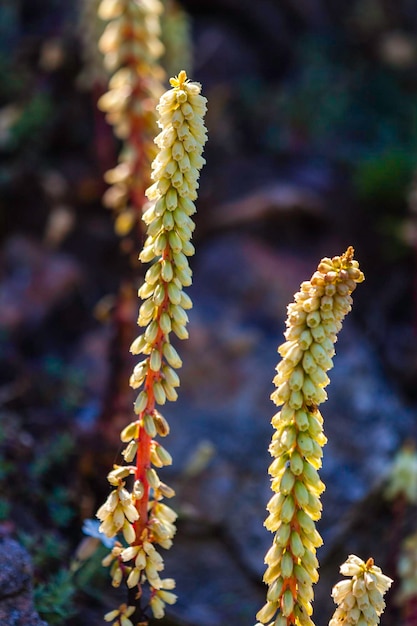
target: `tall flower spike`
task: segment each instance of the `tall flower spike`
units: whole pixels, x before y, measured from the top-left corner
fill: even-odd
[[[98,12],[100,18],[108,23],[99,43],[107,70],[113,73],[109,83],[109,91],[98,100],[98,107],[105,112],[107,121],[113,126],[116,136],[124,142],[117,166],[105,173],[105,180],[110,186],[103,198],[104,205],[114,210],[116,215],[115,224],[116,232],[121,236],[127,235],[135,225],[140,223],[141,212],[146,200],[145,191],[150,182],[148,174],[151,162],[155,155],[153,140],[156,129],[155,107],[164,89],[163,84],[166,75],[157,61],[164,51],[160,38],[160,15],[164,7],[159,0],[101,0]]]
[[[338,606],[328,626],[377,626],[380,617],[385,607],[383,596],[393,583],[392,579],[384,575],[379,567],[375,566],[372,557],[365,562],[355,555],[350,555],[344,564],[340,567],[340,571],[343,575],[352,577],[348,580],[344,580],[338,583],[333,587],[332,596]]]
[[[174,496],[174,491],[161,481],[155,469],[172,463],[169,452],[153,437],[169,434],[168,423],[156,407],[165,404],[166,400],[176,401],[179,378],[175,370],[181,366],[181,360],[170,340],[171,331],[180,339],[188,337],[186,309],[191,309],[192,302],[182,288],[191,284],[191,272],[187,257],[193,254],[194,249],[190,241],[194,226],[191,216],[195,211],[199,172],[204,162],[202,155],[207,133],[202,119],[206,110],[206,99],[200,95],[201,86],[188,80],[184,71],[171,81],[172,89],[162,95],[158,107],[161,132],[155,139],[159,152],[152,165],[154,183],[147,191],[149,204],[143,218],[147,226],[147,237],[139,259],[144,263],[152,262],[138,295],[144,300],[139,311],[138,325],[146,329],[132,344],[131,353],[145,356],[134,368],[129,384],[135,389],[141,389],[133,406],[138,418],[125,427],[120,438],[127,445],[122,453],[126,465],[116,465],[107,477],[114,489],[96,514],[102,522],[100,530],[109,537],[122,533],[129,547],[122,549],[116,545],[102,564],[111,566],[113,585],[118,587],[124,579],[128,589],[137,590],[137,597],[141,597],[143,583],[148,580],[150,591],[149,605],[155,618],[163,618],[165,605],[174,603],[177,597],[171,591],[175,586],[173,579],[161,579],[159,574],[164,568],[163,560],[153,544],[169,549],[174,535],[176,514],[160,500]],[[133,491],[129,493],[125,484],[130,475],[134,475]]]
[[[269,450],[274,459],[269,469],[274,494],[267,505],[269,515],[265,522],[266,528],[275,534],[273,545],[265,556],[266,570],[263,581],[269,586],[266,605],[257,613],[258,623],[274,626],[311,626],[313,585],[318,579],[316,548],[323,543],[314,523],[321,517],[320,496],[325,487],[316,471],[321,467],[322,447],[326,442],[323,430],[323,419],[317,407],[328,398],[324,388],[330,381],[326,373],[333,365],[334,346],[345,315],[351,310],[352,299],[350,295],[364,277],[353,257],[354,250],[351,246],[343,255],[322,260],[310,281],[303,282],[293,302],[288,307],[287,329],[285,333],[286,342],[278,348],[281,358],[274,381],[277,388],[270,398],[282,409],[271,419],[275,430]]]

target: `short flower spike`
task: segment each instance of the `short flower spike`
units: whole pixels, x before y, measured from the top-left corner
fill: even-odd
[[[266,570],[263,581],[268,585],[267,602],[257,615],[258,623],[274,626],[312,626],[312,613],[313,585],[318,579],[316,548],[323,543],[314,523],[321,517],[320,496],[325,487],[317,472],[321,466],[322,448],[326,441],[323,431],[323,419],[317,407],[328,398],[324,389],[330,381],[326,373],[333,365],[334,346],[345,315],[350,311],[352,302],[351,294],[364,277],[353,257],[353,248],[349,247],[345,254],[322,260],[310,281],[303,282],[293,302],[288,307],[287,329],[285,333],[286,342],[277,349],[283,358],[277,367],[277,374],[274,379],[276,388],[271,397],[274,403],[283,408],[271,419],[275,430],[270,447],[270,452],[274,459],[269,469],[274,494],[267,505],[269,515],[265,522],[266,528],[275,534],[273,545],[265,556]]]
[[[355,555],[350,555],[346,561],[339,569],[342,574],[352,578],[339,582],[333,587],[332,596],[338,606],[328,626],[377,626],[380,617],[385,607],[383,596],[390,587],[393,580],[383,574],[380,568],[374,565],[372,557],[365,562]]]

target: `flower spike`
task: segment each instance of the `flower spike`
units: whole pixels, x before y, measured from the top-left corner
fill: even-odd
[[[175,603],[176,597],[171,590],[176,586],[173,578],[161,579],[160,573],[164,568],[164,561],[154,545],[170,548],[175,531],[176,513],[161,500],[174,496],[174,491],[159,479],[156,469],[173,463],[170,454],[154,437],[169,435],[169,425],[156,406],[177,399],[176,389],[180,383],[176,370],[182,365],[179,354],[171,343],[170,336],[172,332],[180,339],[188,338],[186,310],[191,308],[192,302],[183,289],[191,284],[191,271],[187,258],[195,251],[190,241],[194,227],[191,217],[196,210],[194,204],[197,194],[199,171],[204,163],[202,153],[206,138],[203,116],[206,110],[206,99],[200,95],[201,85],[188,80],[184,70],[170,82],[174,87],[162,95],[158,106],[160,133],[155,139],[159,152],[152,165],[152,177],[155,182],[147,191],[148,203],[143,219],[147,227],[147,237],[139,258],[144,263],[152,263],[138,292],[143,301],[139,311],[138,323],[145,331],[132,343],[131,352],[136,355],[142,354],[143,358],[135,367],[130,379],[131,388],[140,390],[133,407],[137,417],[121,431],[121,440],[126,446],[122,453],[125,464],[115,465],[107,479],[114,488],[96,515],[102,521],[100,529],[108,538],[122,534],[128,546],[115,545],[103,564],[111,566],[113,586],[117,587],[124,581],[128,588],[136,591],[136,597],[141,598],[143,585],[147,582],[149,589],[149,605],[155,618],[163,618],[165,605]],[[134,483],[131,491],[126,487],[129,481]],[[128,624],[126,614],[120,619]]]
[[[160,65],[159,60],[164,50],[160,37],[160,21],[163,5],[160,0],[101,0],[97,14],[106,25],[98,45],[104,57],[104,65],[111,74],[108,91],[99,98],[98,107],[105,113],[108,123],[112,125],[116,136],[123,142],[118,164],[106,172],[104,177],[109,186],[103,197],[103,204],[114,211],[116,232],[122,237],[128,235],[140,223],[143,207],[146,201],[145,191],[149,183],[150,164],[155,155],[154,137],[157,129],[155,107],[164,89],[165,72]],[[125,239],[125,249],[130,252],[129,243]]]
[[[328,398],[324,389],[330,381],[326,373],[333,365],[334,346],[345,315],[350,311],[352,302],[351,294],[364,277],[353,257],[354,249],[350,246],[343,255],[322,260],[310,281],[303,282],[292,304],[288,306],[286,341],[277,349],[283,360],[278,365],[274,381],[276,388],[271,397],[274,403],[283,408],[271,419],[275,430],[269,450],[274,459],[269,469],[274,494],[267,505],[269,514],[265,522],[266,528],[275,534],[273,543],[264,560],[267,565],[263,581],[268,585],[267,602],[257,615],[258,623],[276,626],[312,626],[312,613],[313,585],[318,579],[316,549],[323,543],[314,523],[321,518],[320,496],[325,487],[318,474],[321,465],[322,449],[327,440],[323,432],[323,419],[317,407]]]

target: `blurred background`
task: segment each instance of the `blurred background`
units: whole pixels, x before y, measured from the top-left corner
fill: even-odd
[[[175,462],[163,475],[177,490],[178,535],[166,558],[166,575],[176,577],[179,599],[161,623],[173,626],[250,626],[264,601],[263,558],[272,538],[262,525],[269,496],[268,451],[274,407],[269,399],[288,305],[302,280],[310,278],[322,256],[341,254],[351,244],[367,280],[354,293],[354,308],[341,333],[323,414],[328,438],[321,475],[327,486],[319,529],[326,543],[319,551],[321,578],[316,588],[315,622],[324,626],[334,609],[330,593],[340,565],[351,551],[366,559],[371,555],[396,582],[389,594],[383,624],[417,624],[417,583],[404,601],[398,569],[403,540],[416,531],[416,495],[385,499],[384,488],[394,457],[405,443],[412,457],[416,434],[417,374],[417,7],[414,0],[186,0],[164,3],[181,25],[179,38],[186,53],[189,77],[202,83],[208,101],[206,165],[202,171],[194,243],[190,339],[177,346],[183,360],[179,400],[163,411],[172,428],[166,444]],[[137,334],[138,289],[144,272],[136,260],[144,236],[120,237],[115,232],[112,211],[103,207],[104,172],[117,163],[120,145],[95,103],[106,90],[108,77],[92,54],[102,27],[94,17],[97,1],[1,0],[0,9],[0,555],[12,554],[11,537],[30,553],[34,570],[36,611],[50,624],[96,626],[119,599],[100,563],[107,550],[101,545],[82,565],[75,558],[84,520],[93,518],[107,491],[106,473],[117,458],[120,428],[129,422],[134,393],[127,384],[133,364],[127,348]],[[161,61],[171,75],[183,68],[169,50]],[[5,626],[11,623],[0,597]]]

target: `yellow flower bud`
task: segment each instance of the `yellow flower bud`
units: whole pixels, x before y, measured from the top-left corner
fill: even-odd
[[[282,600],[281,607],[283,615],[288,617],[293,612],[294,606],[294,600],[292,594],[292,593],[288,588],[284,593],[282,597]]]
[[[153,386],[153,390],[155,401],[160,405],[161,405],[165,404],[166,400],[166,394],[163,386],[161,382],[156,381]]]
[[[282,522],[276,532],[275,539],[276,544],[280,546],[285,547],[288,543],[291,533],[291,527],[289,523],[286,523]]]
[[[160,481],[158,476],[154,469],[150,468],[149,467],[146,471],[146,477],[150,486],[155,489],[156,489],[160,486]]]
[[[264,606],[256,615],[256,619],[258,619],[262,624],[266,624],[269,620],[271,620],[275,613],[277,608],[275,603],[267,602]]]
[[[295,511],[295,507],[294,498],[291,496],[286,496],[281,509],[281,518],[283,522],[288,523],[291,521],[294,515]]]
[[[146,408],[147,404],[148,398],[147,392],[143,391],[141,392],[140,392],[135,401],[134,406],[134,413],[139,414]]]
[[[291,456],[290,462],[290,466],[291,470],[294,475],[298,476],[302,474],[304,465],[303,464],[303,460],[299,453],[296,450]]]
[[[145,413],[142,418],[143,422],[143,425],[147,434],[151,437],[155,437],[157,431],[154,420],[152,415]]]
[[[173,346],[169,343],[165,343],[163,346],[163,354],[167,361],[169,365],[176,369],[182,367],[182,362],[177,352]]]
[[[161,369],[162,362],[161,359],[161,355],[159,351],[160,350],[155,349],[151,351],[151,353],[149,362],[149,366],[152,371],[157,372]]]
[[[123,535],[125,539],[128,544],[132,544],[135,540],[135,532],[133,526],[126,520],[123,525],[122,532],[123,530]]]
[[[162,600],[156,595],[155,595],[151,598],[149,603],[152,611],[153,616],[157,619],[159,619],[163,618],[165,613],[164,608],[164,604]]]
[[[127,443],[132,439],[134,439],[137,437],[138,429],[138,422],[137,421],[133,422],[132,422],[121,431],[120,437],[122,442]]]
[[[295,531],[294,530],[291,534],[290,542],[291,552],[295,557],[302,557],[305,551],[305,548],[301,539],[300,534]]]
[[[301,481],[297,480],[294,486],[294,493],[297,503],[301,509],[309,503],[309,493],[305,485]]]
[[[301,367],[297,367],[292,373],[289,379],[289,385],[292,391],[298,391],[303,387],[304,375],[303,369]]]
[[[134,459],[138,448],[137,443],[134,441],[130,441],[127,447],[126,448],[122,453],[122,454],[124,458],[127,463],[131,463]]]
[[[291,471],[290,469],[286,469],[281,479],[280,485],[279,488],[281,494],[287,495],[292,491],[294,484],[295,480],[295,476],[294,475]]]

